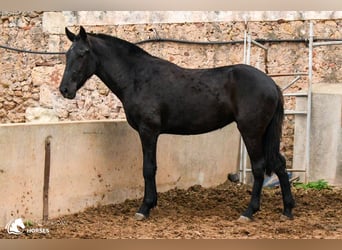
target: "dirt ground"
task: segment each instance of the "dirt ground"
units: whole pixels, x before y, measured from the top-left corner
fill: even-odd
[[[175,189],[159,194],[158,207],[152,210],[150,218],[144,221],[135,221],[134,215],[142,200],[128,200],[121,204],[112,205],[90,208],[82,212],[50,220],[43,225],[32,225],[31,228],[39,228],[48,229],[48,233],[43,234],[38,232],[26,233],[19,235],[10,235],[4,230],[0,230],[0,238],[40,238],[69,239],[73,238],[106,239],[142,238],[155,239],[230,239],[263,238],[271,239],[322,238],[342,239],[342,188],[335,188],[318,191],[293,188],[293,193],[296,200],[296,207],[294,211],[295,219],[282,221],[280,217],[282,208],[281,193],[279,188],[263,188],[261,211],[255,214],[254,221],[247,223],[241,223],[236,220],[249,203],[251,187],[244,185],[227,182],[217,187],[205,189],[200,186],[194,186],[186,190]]]

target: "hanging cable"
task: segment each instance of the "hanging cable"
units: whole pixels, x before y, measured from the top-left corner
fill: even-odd
[[[37,54],[45,54],[49,55],[60,54],[65,54],[65,52],[55,52],[39,51],[34,51],[22,49],[15,48],[3,45],[0,45],[0,48],[13,51],[24,53]]]
[[[243,44],[245,40],[225,41],[194,41],[177,39],[167,38],[160,38],[159,36],[156,38],[148,39],[136,42],[135,44],[138,45],[147,43],[162,42],[180,43],[185,44],[208,45],[214,45]],[[37,54],[50,55],[62,55],[66,53],[65,51],[59,52],[37,51],[15,48],[8,46],[4,45],[0,45],[0,48],[4,49],[18,52],[23,53]],[[267,43],[285,43],[283,42],[292,43],[307,43],[310,41],[307,39],[254,39],[254,42],[255,41],[262,44]],[[325,39],[317,38],[313,40],[315,41],[313,42],[323,41],[342,41],[342,39]]]

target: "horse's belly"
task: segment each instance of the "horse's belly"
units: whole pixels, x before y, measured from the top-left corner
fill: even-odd
[[[197,114],[179,115],[179,116],[167,121],[166,123],[162,124],[162,130],[161,128],[162,133],[177,134],[184,135],[199,134],[208,132],[219,129],[234,121],[233,115],[226,112],[223,113],[214,115],[215,114],[201,114],[195,115]]]

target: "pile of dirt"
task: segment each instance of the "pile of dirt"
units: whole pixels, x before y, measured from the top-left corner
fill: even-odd
[[[10,235],[4,230],[0,231],[0,238],[62,238],[66,239],[75,238],[102,239],[100,238],[115,239],[119,238],[186,239],[204,238],[217,239],[271,238],[284,239],[307,238],[327,238],[342,239],[342,188],[336,188],[317,190],[307,190],[296,188],[292,188],[296,204],[294,211],[294,220],[281,221],[282,201],[280,188],[271,189],[267,188],[263,189],[261,204],[261,211],[255,214],[254,221],[247,223],[241,223],[236,220],[247,206],[250,198],[251,187],[244,185],[227,182],[215,188],[204,188],[200,186],[194,186],[186,190],[175,189],[159,194],[158,207],[152,210],[150,218],[144,221],[135,221],[134,215],[142,200],[128,200],[120,204],[110,205],[90,208],[82,212],[49,220],[43,225],[31,225],[32,229],[38,226],[48,229],[48,233],[42,234],[38,232],[34,233],[17,235]]]

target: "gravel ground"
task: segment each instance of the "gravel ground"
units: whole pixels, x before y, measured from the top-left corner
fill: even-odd
[[[38,232],[28,234],[24,232],[20,235],[10,235],[4,230],[0,231],[0,238],[36,238],[69,239],[73,238],[80,239],[84,238],[91,239],[200,239],[244,239],[248,238],[287,239],[299,239],[323,238],[342,239],[342,188],[336,188],[321,190],[306,190],[292,187],[293,193],[296,200],[296,206],[294,210],[294,220],[280,220],[282,207],[281,193],[279,188],[263,188],[261,211],[255,214],[254,221],[247,223],[243,223],[236,221],[249,202],[251,187],[244,185],[227,182],[215,188],[204,188],[200,186],[193,186],[187,190],[175,189],[159,194],[158,207],[152,210],[150,218],[144,221],[135,221],[134,215],[142,200],[128,200],[123,203],[90,208],[82,212],[49,220],[43,225],[33,225],[28,228],[39,228],[48,229],[48,233],[43,234]]]

